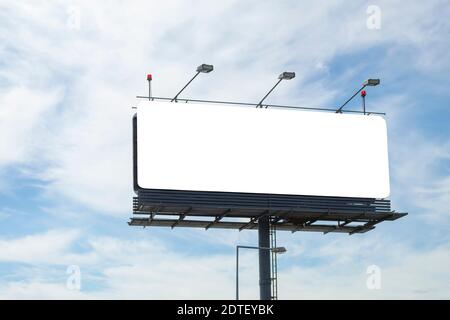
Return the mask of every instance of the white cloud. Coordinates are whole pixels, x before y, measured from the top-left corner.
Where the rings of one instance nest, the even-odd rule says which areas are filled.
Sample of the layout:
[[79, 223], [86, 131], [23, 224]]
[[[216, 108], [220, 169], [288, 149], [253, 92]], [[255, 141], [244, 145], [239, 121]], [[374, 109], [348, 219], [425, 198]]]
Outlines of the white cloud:
[[[0, 297], [5, 298], [30, 298], [49, 299], [57, 297], [70, 299], [74, 298], [141, 299], [233, 299], [235, 286], [235, 250], [230, 248], [229, 253], [211, 253], [199, 254], [183, 252], [183, 248], [172, 249], [159, 240], [125, 239], [106, 237], [90, 237], [71, 230], [65, 238], [60, 231], [51, 231], [46, 233], [18, 239], [2, 240], [0, 247], [3, 260], [24, 262], [36, 267], [31, 271], [21, 272], [22, 281], [4, 279], [0, 284]], [[303, 241], [301, 253], [289, 250], [298, 242], [294, 239], [282, 244], [288, 246], [288, 253], [280, 256], [279, 283], [280, 299], [330, 299], [337, 298], [376, 299], [380, 298], [395, 299], [444, 298], [450, 294], [450, 287], [446, 281], [450, 275], [450, 248], [446, 245], [430, 249], [414, 249], [406, 245], [393, 243], [379, 235], [355, 242], [353, 237], [339, 238], [330, 242], [324, 241], [317, 247]], [[257, 252], [243, 250], [240, 254], [240, 292], [242, 298], [257, 299], [258, 293]], [[65, 287], [66, 276], [64, 268], [57, 268], [58, 272], [49, 270], [55, 263], [65, 265], [80, 263], [82, 280], [81, 293], [73, 293]], [[367, 267], [373, 263], [381, 268], [382, 290], [367, 290]], [[88, 249], [83, 253], [74, 253], [70, 244], [79, 242]], [[190, 246], [198, 240], [185, 241], [185, 246]], [[323, 262], [309, 264], [319, 260]]]
[[404, 133], [401, 141], [395, 141], [395, 149], [393, 148], [391, 155], [393, 159], [394, 182], [396, 187], [397, 198], [401, 201], [403, 205], [409, 205], [413, 204], [417, 209], [417, 213], [424, 218], [431, 218], [431, 223], [443, 223], [447, 224], [450, 212], [449, 209], [450, 176], [445, 168], [445, 164], [450, 162], [450, 140], [435, 139], [422, 136], [413, 132]]
[[[320, 257], [328, 259], [330, 263], [311, 266], [295, 266], [283, 271], [279, 276], [280, 290], [280, 297], [286, 299], [425, 299], [446, 299], [450, 293], [450, 286], [446, 280], [450, 275], [448, 268], [450, 264], [450, 249], [447, 245], [428, 250], [415, 250], [395, 243], [391, 244], [378, 240], [369, 242], [365, 241], [365, 245], [347, 241], [339, 241], [320, 249]], [[367, 269], [371, 265], [377, 265], [381, 271], [381, 290], [369, 290], [365, 284], [368, 278]]]
[[89, 257], [72, 254], [68, 254], [74, 241], [78, 238], [79, 232], [75, 230], [52, 230], [44, 233], [29, 235], [17, 238], [9, 238], [0, 239], [0, 261], [7, 262], [15, 262], [37, 264], [55, 264], [80, 263], [80, 257], [84, 259]]
[[61, 100], [62, 96], [61, 91], [56, 89], [48, 91], [44, 90], [32, 89], [28, 87], [19, 86], [4, 89], [0, 96], [0, 166], [2, 166], [19, 163], [31, 163], [36, 155], [35, 152], [46, 132], [46, 119]]
[[54, 300], [85, 299], [89, 299], [90, 297], [77, 290], [68, 290], [65, 283], [58, 283], [46, 282], [41, 279], [34, 279], [27, 281], [21, 281], [11, 282], [4, 285], [0, 285], [0, 299], [6, 299], [15, 300], [19, 299], [24, 300], [30, 299], [35, 300], [56, 299]]

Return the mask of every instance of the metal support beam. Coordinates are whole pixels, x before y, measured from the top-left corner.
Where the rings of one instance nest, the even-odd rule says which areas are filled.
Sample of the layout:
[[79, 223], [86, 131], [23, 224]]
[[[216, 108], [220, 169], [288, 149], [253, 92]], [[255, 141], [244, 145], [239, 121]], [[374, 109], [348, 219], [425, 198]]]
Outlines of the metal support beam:
[[343, 104], [336, 110], [336, 113], [342, 113], [342, 109], [357, 95], [367, 86], [365, 85], [364, 85], [356, 92]]
[[188, 82], [175, 96], [171, 101], [172, 103], [173, 101], [177, 102], [177, 99], [178, 97], [191, 82], [201, 73], [198, 70], [196, 73]]
[[394, 216], [394, 214], [392, 213], [388, 213], [383, 217], [377, 220], [371, 221], [367, 223], [362, 226], [358, 227], [354, 230], [349, 233], [349, 235], [351, 235], [365, 229], [373, 229], [375, 225], [388, 219], [389, 218]]
[[324, 235], [329, 233], [333, 231], [334, 230], [338, 229], [347, 225], [355, 221], [351, 220], [347, 220], [342, 223], [339, 222], [341, 221], [337, 221], [337, 225], [334, 226], [334, 227], [327, 231], [323, 232]]
[[225, 210], [221, 215], [220, 215], [216, 217], [215, 218], [214, 220], [205, 227], [205, 230], [207, 230], [212, 226], [217, 223], [228, 214], [233, 210], [230, 209]]
[[307, 226], [309, 226], [321, 219], [323, 217], [328, 215], [328, 213], [323, 215], [322, 215], [317, 218], [313, 219], [310, 220], [306, 222], [301, 224], [290, 233], [294, 233], [306, 227]]
[[241, 227], [240, 226], [239, 231], [243, 231], [242, 230], [247, 228], [253, 224], [257, 221], [259, 222], [261, 218], [267, 215], [268, 215], [269, 211], [267, 210], [256, 217], [251, 218], [249, 222], [245, 224]]
[[[365, 212], [351, 219], [347, 219], [342, 223], [339, 222], [341, 221], [337, 221], [337, 225], [333, 228], [327, 231], [323, 232], [324, 235], [334, 231], [335, 230], [345, 226], [353, 222], [358, 222], [357, 218], [358, 219], [364, 217], [366, 213]], [[357, 228], [359, 228], [358, 226]]]
[[295, 229], [290, 232], [293, 233], [294, 233], [306, 227], [311, 225], [319, 220], [319, 218], [315, 219], [313, 219], [298, 225]]
[[279, 84], [283, 79], [279, 79], [277, 82], [270, 90], [261, 100], [257, 105], [256, 108], [261, 107], [262, 109], [262, 103], [267, 97]]
[[[202, 99], [187, 99], [177, 98], [177, 101], [188, 103], [205, 103], [220, 104], [229, 105], [252, 106], [258, 106], [259, 108], [259, 103], [242, 102], [230, 101], [206, 100]], [[295, 109], [304, 110], [310, 110], [321, 111], [336, 112], [336, 108], [325, 108], [307, 107], [284, 105], [264, 104], [266, 107], [277, 108]], [[151, 99], [153, 101], [171, 101], [175, 98], [167, 97], [160, 97], [152, 96]], [[341, 110], [341, 112], [350, 113], [363, 114], [363, 112], [359, 110]], [[141, 96], [139, 95], [135, 98], [142, 99], [149, 99], [149, 96]], [[370, 112], [370, 114], [386, 115], [384, 112]], [[369, 114], [367, 111], [366, 114]]]
[[[363, 233], [375, 228], [375, 226], [364, 226], [364, 228], [357, 226], [340, 226], [338, 229], [333, 226], [322, 224], [314, 224], [303, 227], [299, 230], [306, 232], [319, 232], [348, 233], [346, 234], [355, 233]], [[131, 218], [131, 220], [127, 223], [132, 226], [141, 226], [164, 227], [171, 227], [176, 220], [172, 219], [167, 219], [156, 217], [152, 220], [147, 217], [144, 218]], [[204, 228], [209, 225], [212, 221], [188, 220], [181, 220], [177, 225], [177, 227]], [[233, 229], [237, 230], [242, 228], [246, 223], [231, 221], [224, 222], [219, 221], [209, 228]], [[291, 222], [286, 222], [277, 224], [277, 230], [282, 231], [291, 231], [298, 228], [298, 224], [294, 224]], [[396, 220], [408, 214], [404, 213], [396, 213], [398, 214], [391, 219], [386, 220]], [[253, 224], [251, 228], [247, 227], [246, 229], [253, 230], [257, 230], [257, 224]]]
[[[359, 93], [368, 86], [376, 86], [380, 84], [380, 79], [369, 79], [364, 82], [362, 87], [355, 93], [342, 105], [336, 110], [336, 113], [342, 113], [342, 109]], [[363, 93], [363, 114], [366, 114], [365, 109], [365, 103], [364, 96], [365, 98], [365, 93]]]
[[192, 207], [189, 207], [185, 212], [179, 215], [179, 219], [171, 226], [171, 230], [172, 229], [180, 223], [192, 209]]

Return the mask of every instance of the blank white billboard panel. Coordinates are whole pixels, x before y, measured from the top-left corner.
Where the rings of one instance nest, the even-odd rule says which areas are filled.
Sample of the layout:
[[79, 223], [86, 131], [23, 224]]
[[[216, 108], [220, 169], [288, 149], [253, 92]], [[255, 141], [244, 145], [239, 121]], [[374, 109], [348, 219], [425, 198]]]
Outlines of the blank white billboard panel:
[[389, 196], [389, 173], [386, 123], [382, 117], [371, 115], [340, 114], [272, 108], [264, 109], [225, 105], [157, 102], [142, 102], [138, 105], [137, 120], [137, 184], [143, 189], [160, 189], [305, 195], [352, 197], [384, 198]]

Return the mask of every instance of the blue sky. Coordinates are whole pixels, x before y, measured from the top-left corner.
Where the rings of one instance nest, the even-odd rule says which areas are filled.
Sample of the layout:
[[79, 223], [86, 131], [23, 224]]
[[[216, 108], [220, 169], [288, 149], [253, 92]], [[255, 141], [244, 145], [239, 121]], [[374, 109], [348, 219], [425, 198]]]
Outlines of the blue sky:
[[[391, 182], [391, 199], [395, 210], [410, 212], [405, 219], [380, 224], [374, 231], [361, 235], [298, 233], [278, 233], [278, 242], [289, 249], [279, 260], [279, 297], [286, 299], [337, 298], [390, 299], [450, 298], [450, 125], [450, 94], [448, 88], [450, 69], [450, 5], [445, 1], [351, 1], [223, 1], [219, 3], [178, 1], [110, 1], [108, 5], [86, 1], [33, 1], [13, 2], [0, 0], [0, 298], [225, 298], [234, 298], [234, 248], [236, 244], [255, 245], [257, 238], [253, 231], [194, 230], [129, 227], [126, 223], [131, 215], [131, 118], [137, 95], [146, 93], [146, 73], [152, 73], [154, 95], [171, 96], [185, 83], [199, 63], [214, 63], [215, 73], [195, 80], [183, 96], [196, 98], [258, 101], [281, 71], [290, 70], [297, 72], [296, 80], [284, 83], [269, 99], [271, 103], [319, 107], [338, 107], [367, 77], [380, 77], [383, 84], [368, 91], [367, 103], [370, 110], [387, 112]], [[241, 269], [241, 298], [258, 298], [257, 254], [243, 251]], [[377, 265], [381, 271], [381, 290], [369, 290], [366, 285], [369, 265]], [[66, 269], [71, 265], [79, 266], [81, 273], [81, 290], [68, 289]], [[380, 8], [380, 29], [367, 28], [369, 4]], [[357, 100], [347, 108], [360, 108]]]

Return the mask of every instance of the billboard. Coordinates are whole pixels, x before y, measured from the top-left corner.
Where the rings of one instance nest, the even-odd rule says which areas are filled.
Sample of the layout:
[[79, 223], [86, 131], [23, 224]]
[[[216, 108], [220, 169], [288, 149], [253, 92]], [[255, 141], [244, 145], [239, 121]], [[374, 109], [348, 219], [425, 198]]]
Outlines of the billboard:
[[373, 115], [340, 114], [277, 108], [259, 109], [251, 107], [209, 104], [175, 103], [152, 101], [141, 101], [137, 109], [137, 141], [136, 178], [138, 187], [145, 189], [157, 189], [300, 195], [372, 198], [385, 198], [389, 196], [389, 177], [386, 121], [382, 117]]

